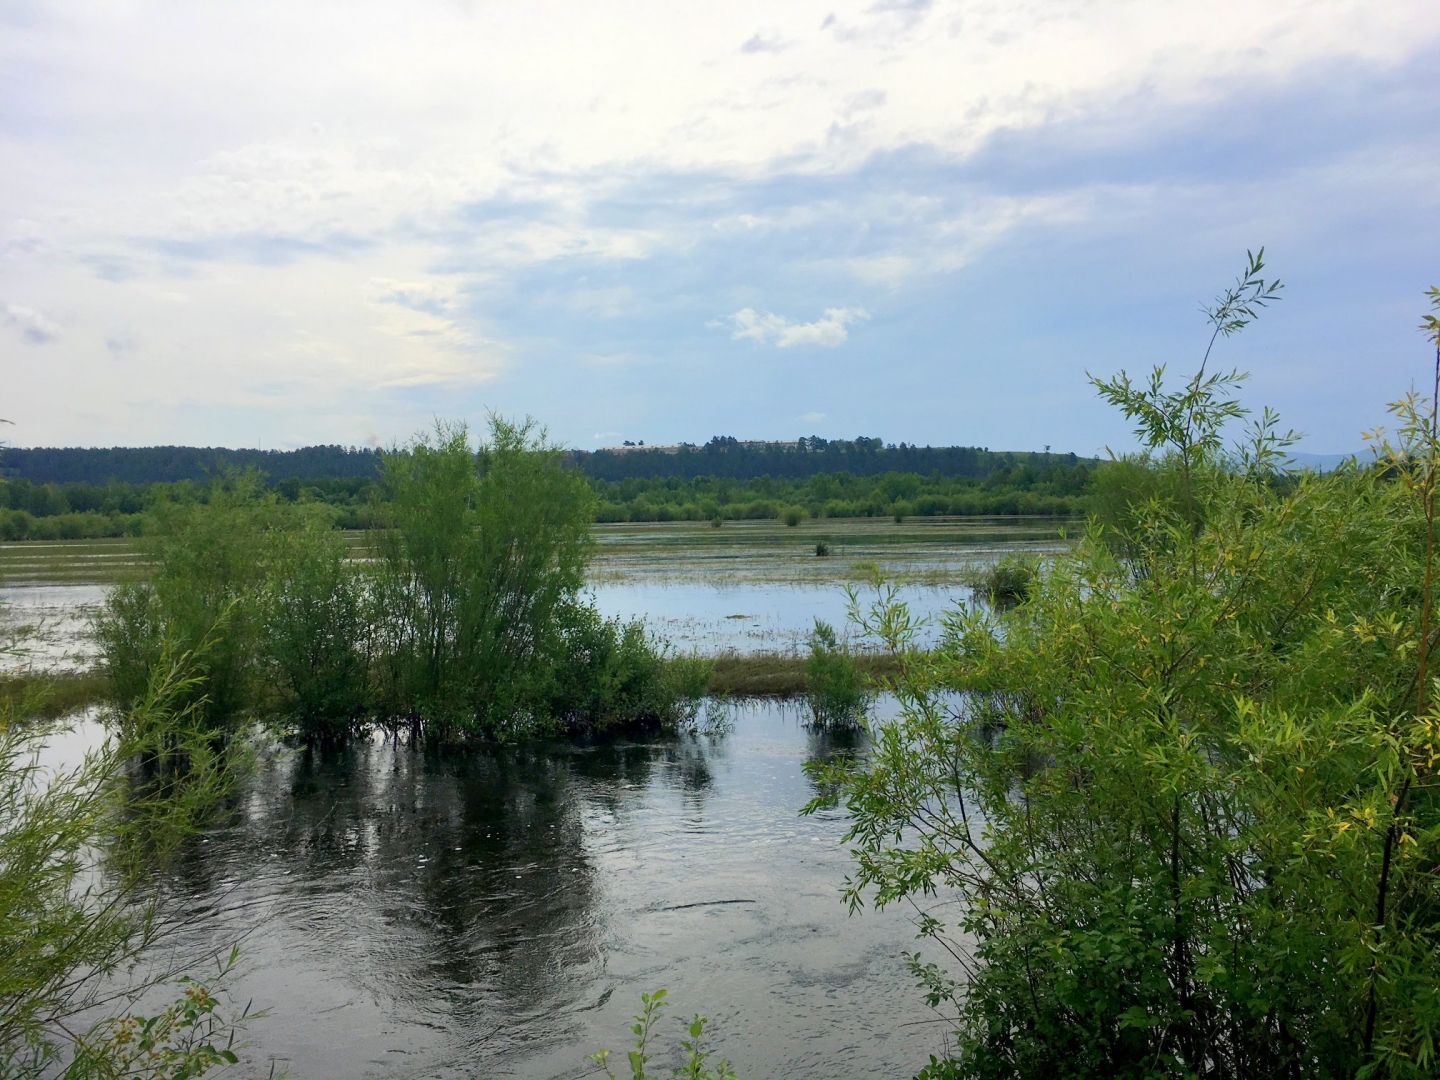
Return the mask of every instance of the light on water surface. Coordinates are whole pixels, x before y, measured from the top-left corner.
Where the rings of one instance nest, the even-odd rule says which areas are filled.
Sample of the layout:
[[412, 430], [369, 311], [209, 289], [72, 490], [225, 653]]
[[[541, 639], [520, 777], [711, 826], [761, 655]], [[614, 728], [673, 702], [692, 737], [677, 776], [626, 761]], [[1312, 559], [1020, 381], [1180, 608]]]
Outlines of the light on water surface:
[[813, 734], [799, 709], [770, 703], [727, 710], [733, 726], [726, 734], [587, 746], [547, 744], [447, 756], [422, 753], [378, 736], [334, 755], [280, 749], [251, 776], [231, 821], [196, 844], [176, 875], [177, 903], [202, 914], [180, 949], [241, 943], [243, 964], [231, 992], [271, 1011], [251, 1028], [250, 1070], [261, 1076], [273, 1055], [302, 1078], [507, 1076], [542, 1078], [586, 1075], [585, 1054], [602, 1046], [623, 1049], [640, 991], [667, 986], [677, 1015], [701, 1010], [713, 1019], [716, 1042], [747, 1078], [909, 1077], [939, 1044], [931, 1018], [900, 957], [917, 946], [908, 911], [848, 915], [838, 893], [849, 864], [841, 815], [797, 816], [813, 791], [802, 764], [840, 749], [858, 750], [858, 737]]

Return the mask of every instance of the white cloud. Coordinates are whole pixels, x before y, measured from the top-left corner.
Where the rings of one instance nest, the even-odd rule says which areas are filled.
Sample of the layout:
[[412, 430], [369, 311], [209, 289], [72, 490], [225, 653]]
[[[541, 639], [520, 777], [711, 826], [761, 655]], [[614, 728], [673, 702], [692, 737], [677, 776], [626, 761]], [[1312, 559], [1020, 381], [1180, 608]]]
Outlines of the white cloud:
[[60, 327], [38, 310], [21, 305], [7, 304], [2, 308], [4, 322], [17, 330], [26, 342], [33, 345], [49, 344], [60, 336]]
[[[821, 258], [862, 289], [897, 288], [914, 277], [965, 267], [1010, 230], [1101, 213], [1067, 195], [957, 202], [948, 191], [917, 207], [810, 197], [809, 180], [842, 177], [893, 152], [961, 162], [995, 135], [1099, 117], [1143, 101], [1146, 127], [1345, 63], [1392, 71], [1440, 43], [1440, 5], [1423, 1], [1201, 0], [979, 4], [961, 0], [737, 0], [697, 16], [688, 5], [599, 5], [553, 0], [527, 5], [336, 3], [173, 4], [158, 0], [102, 5], [52, 0], [41, 17], [0, 36], [7, 114], [0, 154], [26, 167], [0, 171], [0, 294], [27, 303], [0, 307], [3, 332], [47, 348], [48, 365], [18, 377], [53, 440], [94, 438], [71, 395], [89, 395], [85, 418], [170, 439], [176, 399], [229, 408], [284, 388], [297, 409], [325, 403], [336, 393], [429, 382], [473, 384], [495, 376], [513, 358], [485, 318], [503, 319], [506, 288], [555, 291], [554, 308], [612, 320], [661, 309], [680, 291], [702, 308], [722, 283], [704, 273], [632, 296], [602, 273], [580, 285], [579, 263], [625, 264], [689, 250], [708, 238], [779, 238], [822, 217], [854, 239], [790, 260], [811, 270]], [[725, 321], [737, 336], [778, 346], [842, 344], [859, 311], [841, 307], [808, 324], [747, 309]], [[644, 350], [601, 333], [596, 355]], [[742, 204], [709, 195], [726, 187], [760, 193]], [[539, 266], [558, 267], [565, 280], [537, 283]], [[154, 399], [158, 413], [133, 412], [138, 398]]]
[[806, 323], [796, 322], [771, 312], [760, 312], [748, 307], [734, 313], [729, 320], [733, 328], [732, 337], [737, 340], [748, 339], [782, 348], [798, 345], [839, 346], [848, 339], [848, 325], [870, 318], [863, 308], [827, 308], [820, 319]]

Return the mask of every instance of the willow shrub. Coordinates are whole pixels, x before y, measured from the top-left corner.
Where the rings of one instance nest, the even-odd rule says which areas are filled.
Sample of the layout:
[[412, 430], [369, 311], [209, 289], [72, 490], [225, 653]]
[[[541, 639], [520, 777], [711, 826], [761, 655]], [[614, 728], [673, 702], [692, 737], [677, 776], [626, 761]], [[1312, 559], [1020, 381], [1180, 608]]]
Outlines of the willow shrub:
[[381, 511], [388, 527], [379, 535], [371, 586], [379, 714], [385, 720], [411, 722], [433, 740], [514, 738], [537, 734], [584, 733], [620, 726], [674, 727], [692, 708], [705, 686], [704, 665], [665, 655], [640, 624], [605, 620], [581, 594], [592, 545], [593, 495], [584, 474], [564, 467], [560, 453], [531, 422], [516, 424], [491, 416], [487, 440], [474, 452], [465, 426], [440, 426], [401, 452], [385, 455]]
[[531, 726], [554, 661], [561, 651], [559, 615], [574, 601], [584, 582], [593, 498], [583, 476], [560, 465], [559, 453], [529, 423], [518, 426], [492, 416], [489, 443], [475, 453], [465, 426], [438, 426], [433, 436], [419, 436], [405, 452], [385, 455], [382, 487], [388, 528], [379, 536], [375, 588], [383, 670], [383, 709], [392, 716], [412, 719], [437, 737], [516, 734]]
[[167, 651], [192, 654], [198, 667], [193, 702], [201, 721], [216, 733], [232, 729], [255, 703], [262, 687], [267, 596], [272, 582], [283, 574], [282, 565], [302, 548], [301, 536], [320, 537], [326, 523], [315, 519], [316, 508], [285, 504], [264, 487], [257, 473], [247, 473], [214, 481], [203, 500], [157, 504], [142, 547], [149, 571], [147, 578], [118, 585], [108, 594], [95, 623], [95, 634], [117, 703], [125, 710], [143, 699]]
[[[234, 1034], [246, 1015], [229, 1013], [203, 985], [181, 978], [182, 997], [157, 1014], [140, 1008], [178, 974], [156, 959], [155, 950], [170, 924], [155, 901], [154, 872], [175, 856], [231, 786], [232, 773], [212, 751], [210, 733], [197, 715], [193, 658], [165, 651], [153, 667], [150, 684], [117, 726], [114, 736], [69, 767], [45, 767], [40, 754], [52, 731], [36, 717], [40, 701], [0, 703], [0, 1077], [193, 1077], [235, 1061]], [[231, 964], [222, 964], [215, 977], [222, 982]]]
[[261, 600], [259, 657], [270, 677], [274, 699], [268, 704], [289, 719], [300, 735], [313, 742], [340, 741], [369, 716], [374, 700], [373, 660], [375, 639], [369, 572], [365, 564], [352, 561], [344, 536], [321, 521], [313, 521], [278, 538], [277, 550]]
[[1268, 412], [1241, 453], [1221, 453], [1219, 428], [1242, 410], [1226, 393], [1239, 375], [1206, 376], [1203, 369], [1181, 390], [1103, 381], [1101, 394], [1140, 423], [1159, 495], [1128, 505], [1125, 534], [1094, 521], [1073, 554], [1047, 562], [1017, 607], [962, 609], [949, 619], [942, 647], [929, 655], [910, 649], [902, 613], [888, 613], [889, 645], [907, 655], [899, 717], [874, 725], [870, 759], [824, 766], [821, 805], [847, 805], [857, 866], [846, 888], [852, 904], [914, 901], [923, 908], [920, 930], [954, 957], [954, 970], [912, 959], [933, 1004], [953, 1008], [953, 1053], [927, 1067], [924, 1077], [1432, 1077], [1440, 1003], [1440, 728], [1431, 660], [1436, 446], [1433, 406], [1401, 401], [1399, 445], [1382, 448], [1374, 466], [1294, 479], [1274, 472], [1282, 443]]

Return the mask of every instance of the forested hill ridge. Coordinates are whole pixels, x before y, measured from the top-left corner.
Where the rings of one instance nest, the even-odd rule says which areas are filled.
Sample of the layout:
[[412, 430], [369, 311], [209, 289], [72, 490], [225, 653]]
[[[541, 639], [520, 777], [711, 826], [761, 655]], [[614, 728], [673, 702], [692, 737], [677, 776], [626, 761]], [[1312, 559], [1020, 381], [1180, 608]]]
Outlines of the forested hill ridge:
[[[877, 476], [891, 472], [979, 479], [1023, 465], [1038, 468], [1076, 465], [1080, 460], [1073, 453], [997, 452], [975, 447], [934, 447], [884, 443], [881, 439], [827, 440], [815, 437], [786, 442], [745, 441], [719, 436], [702, 445], [682, 444], [660, 447], [633, 446], [566, 453], [568, 461], [593, 479], [611, 481], [673, 477], [688, 480], [707, 476], [739, 480], [768, 477], [798, 479], [820, 474], [846, 472], [856, 476]], [[378, 476], [380, 451], [326, 444], [293, 450], [226, 449], [170, 446], [137, 448], [7, 448], [0, 455], [0, 477], [37, 483], [144, 484], [205, 480], [232, 470], [259, 469], [270, 481], [367, 478]]]
[[677, 477], [686, 480], [705, 476], [742, 480], [763, 477], [798, 479], [820, 474], [845, 472], [855, 476], [878, 476], [890, 472], [978, 479], [1021, 465], [1042, 468], [1058, 465], [1075, 466], [1080, 460], [1074, 453], [993, 452], [986, 448], [956, 446], [936, 447], [885, 443], [879, 438], [860, 437], [853, 440], [826, 440], [815, 436], [788, 442], [739, 441], [733, 437], [715, 437], [703, 445], [683, 444], [655, 447], [640, 445], [570, 453], [571, 460], [592, 478], [613, 481], [635, 478]]
[[0, 478], [26, 480], [36, 483], [132, 484], [141, 485], [205, 480], [234, 470], [258, 469], [272, 482], [289, 479], [372, 478], [379, 474], [379, 453], [374, 450], [327, 445], [288, 450], [202, 448], [177, 446], [93, 448], [6, 448], [0, 452]]

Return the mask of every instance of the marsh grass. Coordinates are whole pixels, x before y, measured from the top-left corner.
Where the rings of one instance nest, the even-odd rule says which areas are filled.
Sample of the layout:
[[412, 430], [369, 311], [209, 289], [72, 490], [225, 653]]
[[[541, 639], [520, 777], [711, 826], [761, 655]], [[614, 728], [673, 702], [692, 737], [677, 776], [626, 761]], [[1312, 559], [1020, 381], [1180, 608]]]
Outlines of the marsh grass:
[[970, 585], [978, 595], [998, 606], [1012, 606], [1021, 602], [1027, 597], [1037, 578], [1040, 564], [1038, 558], [1021, 554], [1005, 556], [990, 564], [975, 568], [966, 574], [966, 584]]

